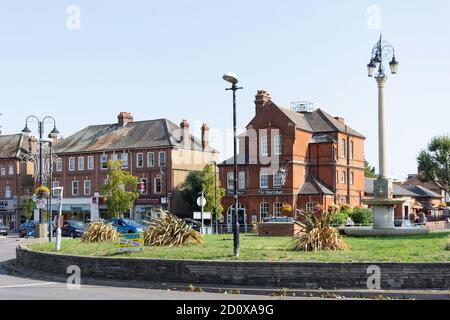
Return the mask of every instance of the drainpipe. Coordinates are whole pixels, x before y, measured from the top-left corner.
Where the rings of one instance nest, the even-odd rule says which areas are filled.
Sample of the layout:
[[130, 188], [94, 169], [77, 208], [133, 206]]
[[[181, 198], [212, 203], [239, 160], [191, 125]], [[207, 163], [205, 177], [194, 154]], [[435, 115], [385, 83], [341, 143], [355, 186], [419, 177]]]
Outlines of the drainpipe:
[[[350, 205], [350, 175], [351, 177], [350, 168], [351, 164], [350, 159], [350, 137], [351, 136], [347, 135], [347, 175], [347, 204]], [[345, 126], [347, 132], [347, 125], [346, 127]]]

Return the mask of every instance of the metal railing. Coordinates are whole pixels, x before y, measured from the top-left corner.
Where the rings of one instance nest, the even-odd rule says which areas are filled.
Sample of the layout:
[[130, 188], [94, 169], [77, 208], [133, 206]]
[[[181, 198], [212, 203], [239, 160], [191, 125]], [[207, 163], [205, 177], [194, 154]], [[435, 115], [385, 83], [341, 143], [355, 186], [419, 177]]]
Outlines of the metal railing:
[[[213, 230], [214, 234], [231, 234], [233, 233], [233, 229], [231, 225], [223, 224], [219, 224], [217, 227], [217, 231], [215, 226], [213, 226]], [[249, 225], [241, 225], [239, 228], [240, 233], [245, 234], [249, 234], [256, 233], [256, 231], [253, 225], [247, 224]]]

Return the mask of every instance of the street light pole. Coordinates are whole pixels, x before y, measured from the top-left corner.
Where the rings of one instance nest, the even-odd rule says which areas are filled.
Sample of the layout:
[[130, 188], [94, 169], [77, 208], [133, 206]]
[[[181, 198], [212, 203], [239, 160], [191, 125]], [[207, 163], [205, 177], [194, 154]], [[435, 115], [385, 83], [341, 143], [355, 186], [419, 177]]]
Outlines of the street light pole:
[[214, 165], [214, 200], [213, 215], [212, 228], [214, 224], [215, 229], [215, 233], [218, 234], [218, 228], [217, 209], [217, 163], [215, 160], [211, 161], [208, 163]]
[[214, 220], [216, 232], [214, 233], [218, 234], [218, 229], [217, 212], [217, 165], [216, 161], [214, 161], [215, 171], [214, 182], [215, 186], [214, 193]]
[[383, 40], [381, 35], [380, 38], [372, 50], [372, 56], [369, 64], [367, 65], [368, 69], [368, 76], [372, 78], [377, 67], [378, 67], [377, 73], [375, 77], [378, 87], [378, 127], [379, 149], [379, 179], [387, 179], [387, 173], [386, 148], [385, 125], [384, 100], [384, 89], [387, 78], [384, 69], [385, 69], [384, 64], [385, 60], [393, 58], [389, 63], [390, 69], [392, 74], [397, 74], [399, 64], [395, 57], [395, 50], [392, 45]]
[[240, 252], [240, 244], [239, 221], [239, 205], [237, 189], [238, 185], [238, 176], [237, 141], [237, 128], [236, 105], [236, 91], [244, 88], [240, 87], [237, 87], [238, 80], [236, 74], [228, 73], [223, 76], [224, 80], [231, 83], [233, 87], [225, 89], [233, 91], [233, 123], [234, 145], [234, 207], [234, 212], [233, 217], [234, 221], [233, 225], [234, 243], [234, 256], [239, 258]]
[[50, 192], [49, 203], [48, 217], [49, 229], [49, 241], [51, 244], [52, 240], [53, 233], [52, 216], [52, 198], [53, 194], [52, 190], [52, 169], [53, 171], [52, 158], [53, 144], [50, 140], [49, 145], [50, 150], [49, 171], [49, 188]]
[[[52, 130], [49, 135], [49, 138], [56, 136], [60, 133], [56, 128], [56, 121], [53, 117], [49, 116], [44, 117], [41, 121], [36, 115], [31, 115], [26, 118], [26, 122], [25, 127], [22, 131], [22, 133], [30, 135], [31, 131], [28, 126], [28, 120], [32, 119], [36, 120], [38, 124], [39, 146], [39, 172], [38, 176], [39, 186], [42, 186], [44, 182], [43, 159], [43, 145], [44, 125], [47, 120], [51, 120], [54, 126]], [[42, 223], [42, 209], [39, 209], [39, 223]], [[51, 159], [51, 154], [49, 158]]]
[[[43, 128], [43, 124], [40, 120], [38, 124], [39, 138], [39, 186], [42, 186], [43, 184], [43, 154], [42, 150]], [[39, 223], [43, 222], [42, 221], [42, 209], [39, 209]]]

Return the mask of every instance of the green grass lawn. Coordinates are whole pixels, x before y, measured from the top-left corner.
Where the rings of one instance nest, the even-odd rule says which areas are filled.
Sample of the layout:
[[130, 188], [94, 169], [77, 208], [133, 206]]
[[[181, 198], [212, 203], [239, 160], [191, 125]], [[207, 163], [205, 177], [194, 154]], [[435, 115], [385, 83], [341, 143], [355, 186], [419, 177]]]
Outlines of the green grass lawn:
[[[388, 238], [384, 237], [372, 238], [345, 238], [350, 247], [347, 251], [298, 252], [290, 249], [291, 238], [269, 238], [252, 235], [241, 235], [241, 255], [239, 260], [244, 261], [312, 261], [335, 262], [450, 262], [450, 251], [443, 250], [449, 238], [450, 232], [434, 232], [427, 235], [408, 237], [400, 237]], [[60, 253], [64, 254], [93, 256], [147, 258], [180, 259], [229, 260], [234, 260], [232, 235], [210, 235], [205, 237], [206, 241], [201, 245], [193, 245], [172, 248], [158, 247], [146, 247], [144, 252], [128, 253], [118, 253], [113, 243], [89, 244], [82, 244], [79, 239], [69, 239], [63, 241]], [[55, 252], [55, 244], [43, 243], [45, 244], [31, 244], [28, 248], [39, 251]]]

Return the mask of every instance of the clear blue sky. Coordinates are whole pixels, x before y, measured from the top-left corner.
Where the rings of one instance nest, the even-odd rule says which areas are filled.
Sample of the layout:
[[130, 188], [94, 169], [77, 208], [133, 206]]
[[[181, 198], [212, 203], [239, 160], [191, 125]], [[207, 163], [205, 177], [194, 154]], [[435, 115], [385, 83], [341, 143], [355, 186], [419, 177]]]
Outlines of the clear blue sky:
[[[242, 129], [254, 114], [254, 96], [257, 89], [267, 89], [278, 104], [289, 106], [291, 101], [310, 100], [333, 115], [344, 117], [349, 125], [366, 135], [366, 157], [372, 164], [377, 165], [376, 83], [365, 75], [371, 49], [381, 33], [395, 46], [400, 64], [399, 75], [390, 77], [386, 89], [389, 170], [390, 174], [400, 177], [416, 171], [416, 155], [434, 135], [450, 133], [450, 24], [447, 19], [450, 8], [448, 0], [436, 1], [343, 1], [274, 1], [210, 1], [202, 0], [176, 1], [50, 0], [44, 1], [0, 0], [0, 108], [3, 134], [19, 132], [23, 128], [25, 116], [32, 113], [42, 116], [49, 114], [57, 118], [59, 129], [66, 137], [88, 124], [115, 122], [118, 111], [131, 111], [137, 120], [167, 117], [178, 124], [184, 117], [191, 122], [194, 133], [199, 134], [201, 122], [207, 122], [211, 128], [226, 130], [232, 127], [231, 97], [221, 76], [226, 70], [237, 73], [245, 90], [239, 92], [238, 121]], [[73, 4], [81, 9], [81, 30], [69, 30], [66, 25], [67, 7]], [[377, 4], [381, 10], [381, 30], [368, 27], [367, 8]], [[226, 149], [222, 140], [215, 143], [224, 157], [231, 154], [232, 133], [227, 130]]]

